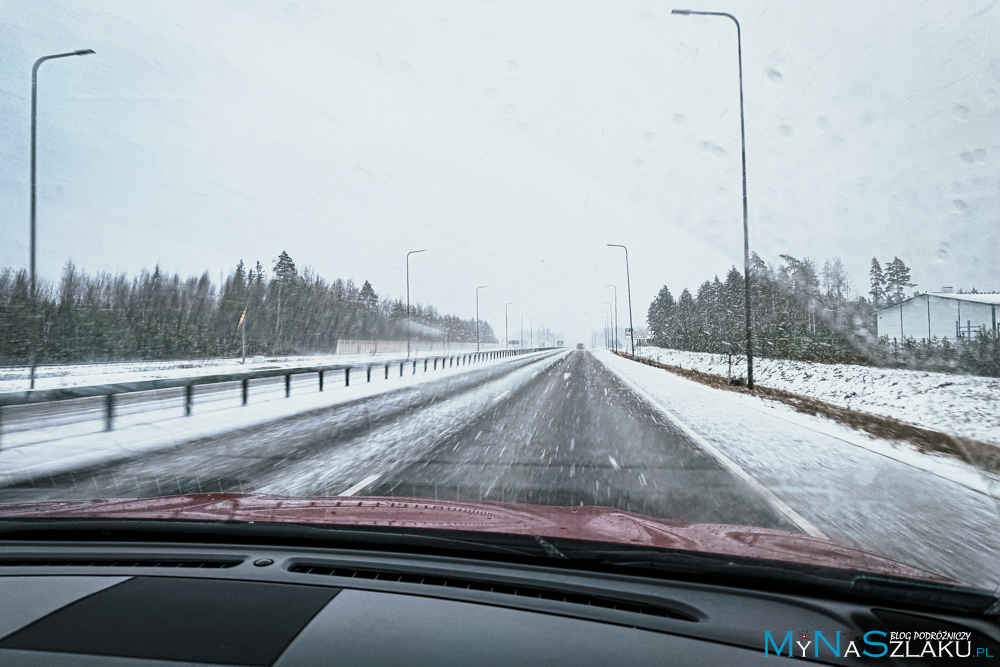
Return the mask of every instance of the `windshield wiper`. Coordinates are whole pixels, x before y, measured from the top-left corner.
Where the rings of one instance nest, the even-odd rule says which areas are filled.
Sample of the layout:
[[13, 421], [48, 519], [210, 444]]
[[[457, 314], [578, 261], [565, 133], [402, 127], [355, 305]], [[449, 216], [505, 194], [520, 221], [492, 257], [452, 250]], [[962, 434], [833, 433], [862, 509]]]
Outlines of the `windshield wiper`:
[[32, 518], [0, 520], [0, 542], [20, 540], [73, 541], [94, 540], [98, 541], [213, 542], [337, 548], [366, 548], [384, 550], [485, 554], [548, 559], [552, 555], [532, 537], [520, 535], [446, 532], [438, 530], [399, 527], [342, 525], [239, 521], [228, 520], [218, 521], [81, 518]]
[[675, 578], [692, 578], [700, 582], [715, 581], [729, 585], [757, 587], [760, 583], [767, 588], [807, 594], [816, 592], [888, 603], [898, 603], [942, 610], [995, 616], [1000, 614], [1000, 598], [988, 591], [956, 585], [804, 563], [769, 560], [703, 552], [618, 548], [593, 548], [552, 538], [553, 545], [569, 562], [618, 569], [623, 568]]

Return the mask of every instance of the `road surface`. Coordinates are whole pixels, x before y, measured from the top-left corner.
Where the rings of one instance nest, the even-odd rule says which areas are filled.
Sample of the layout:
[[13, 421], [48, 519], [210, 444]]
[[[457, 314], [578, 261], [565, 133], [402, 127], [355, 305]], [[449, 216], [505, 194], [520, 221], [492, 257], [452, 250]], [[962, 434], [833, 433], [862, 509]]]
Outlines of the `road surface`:
[[[140, 497], [199, 492], [233, 491], [305, 496], [363, 495], [516, 502], [556, 505], [602, 505], [675, 520], [752, 525], [798, 532], [812, 528], [839, 542], [860, 546], [981, 585], [998, 585], [997, 501], [989, 496], [850, 444], [847, 440], [740, 404], [666, 372], [590, 351], [560, 351], [512, 360], [341, 403], [223, 435], [184, 442], [157, 451], [0, 487], [0, 501], [33, 498]], [[658, 399], [632, 387], [646, 375], [664, 383]]]

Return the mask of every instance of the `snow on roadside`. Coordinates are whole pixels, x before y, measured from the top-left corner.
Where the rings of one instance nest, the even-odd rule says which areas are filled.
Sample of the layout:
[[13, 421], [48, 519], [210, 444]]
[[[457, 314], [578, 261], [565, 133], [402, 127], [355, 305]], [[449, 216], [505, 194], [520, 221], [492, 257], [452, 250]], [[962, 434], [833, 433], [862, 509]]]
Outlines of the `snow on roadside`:
[[[860, 411], [892, 417], [921, 427], [979, 441], [1000, 444], [1000, 379], [994, 378], [839, 364], [828, 364], [777, 359], [755, 358], [754, 363], [754, 380], [760, 385], [789, 391]], [[729, 372], [727, 355], [691, 352], [653, 347], [637, 348], [638, 355], [666, 364], [726, 377]], [[733, 376], [745, 376], [745, 358], [733, 356]]]
[[[388, 359], [396, 359], [406, 356], [396, 353], [379, 354], [290, 356], [276, 357], [248, 357], [245, 365], [235, 358], [224, 358], [166, 361], [147, 361], [39, 366], [36, 373], [36, 389], [44, 389], [144, 381], [148, 380], [236, 373], [251, 371], [352, 363], [383, 362]], [[0, 392], [22, 391], [29, 389], [29, 372], [27, 366], [13, 367], [0, 367]]]

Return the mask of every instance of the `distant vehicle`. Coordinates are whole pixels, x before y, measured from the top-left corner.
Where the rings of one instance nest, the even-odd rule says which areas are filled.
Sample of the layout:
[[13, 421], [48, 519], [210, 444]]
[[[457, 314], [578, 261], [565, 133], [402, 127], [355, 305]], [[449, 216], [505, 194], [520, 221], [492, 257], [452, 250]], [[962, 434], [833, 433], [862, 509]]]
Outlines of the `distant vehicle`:
[[579, 343], [575, 346], [577, 350], [581, 350], [585, 349], [585, 345], [583, 343]]

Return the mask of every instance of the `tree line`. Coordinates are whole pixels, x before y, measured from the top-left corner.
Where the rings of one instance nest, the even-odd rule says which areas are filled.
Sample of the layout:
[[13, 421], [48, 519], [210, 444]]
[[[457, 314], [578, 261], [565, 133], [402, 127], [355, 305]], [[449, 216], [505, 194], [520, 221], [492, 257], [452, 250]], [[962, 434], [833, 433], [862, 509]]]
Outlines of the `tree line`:
[[[894, 343], [876, 336], [874, 310], [905, 299], [905, 290], [912, 286], [910, 269], [897, 257], [883, 268], [873, 259], [869, 299], [855, 292], [855, 287], [840, 258], [826, 261], [820, 271], [811, 259], [782, 254], [778, 265], [767, 264], [754, 252], [750, 262], [750, 304], [755, 354], [770, 358], [782, 358], [829, 363], [844, 363], [1000, 376], [1000, 341], [995, 333], [984, 330], [971, 339], [920, 341], [908, 339]], [[668, 286], [664, 286], [650, 305], [646, 316], [654, 346], [700, 352], [741, 355], [745, 352], [746, 320], [744, 275], [733, 266], [723, 279], [707, 280], [693, 293], [685, 287], [676, 300]]]
[[[283, 251], [269, 276], [259, 261], [250, 269], [241, 260], [219, 286], [206, 273], [185, 279], [156, 267], [131, 278], [124, 273], [90, 275], [68, 262], [57, 285], [40, 281], [36, 290], [36, 306], [32, 304], [26, 270], [0, 269], [0, 362], [10, 364], [27, 364], [34, 352], [39, 363], [223, 357], [240, 354], [245, 332], [247, 355], [275, 355], [333, 352], [338, 339], [406, 340], [408, 327], [405, 301], [380, 297], [367, 280], [359, 289], [352, 280], [326, 280], [308, 268], [300, 273], [291, 258]], [[410, 307], [411, 339], [463, 343], [476, 342], [476, 321], [438, 313], [431, 305], [415, 304]], [[480, 341], [497, 342], [490, 324], [480, 321]]]

